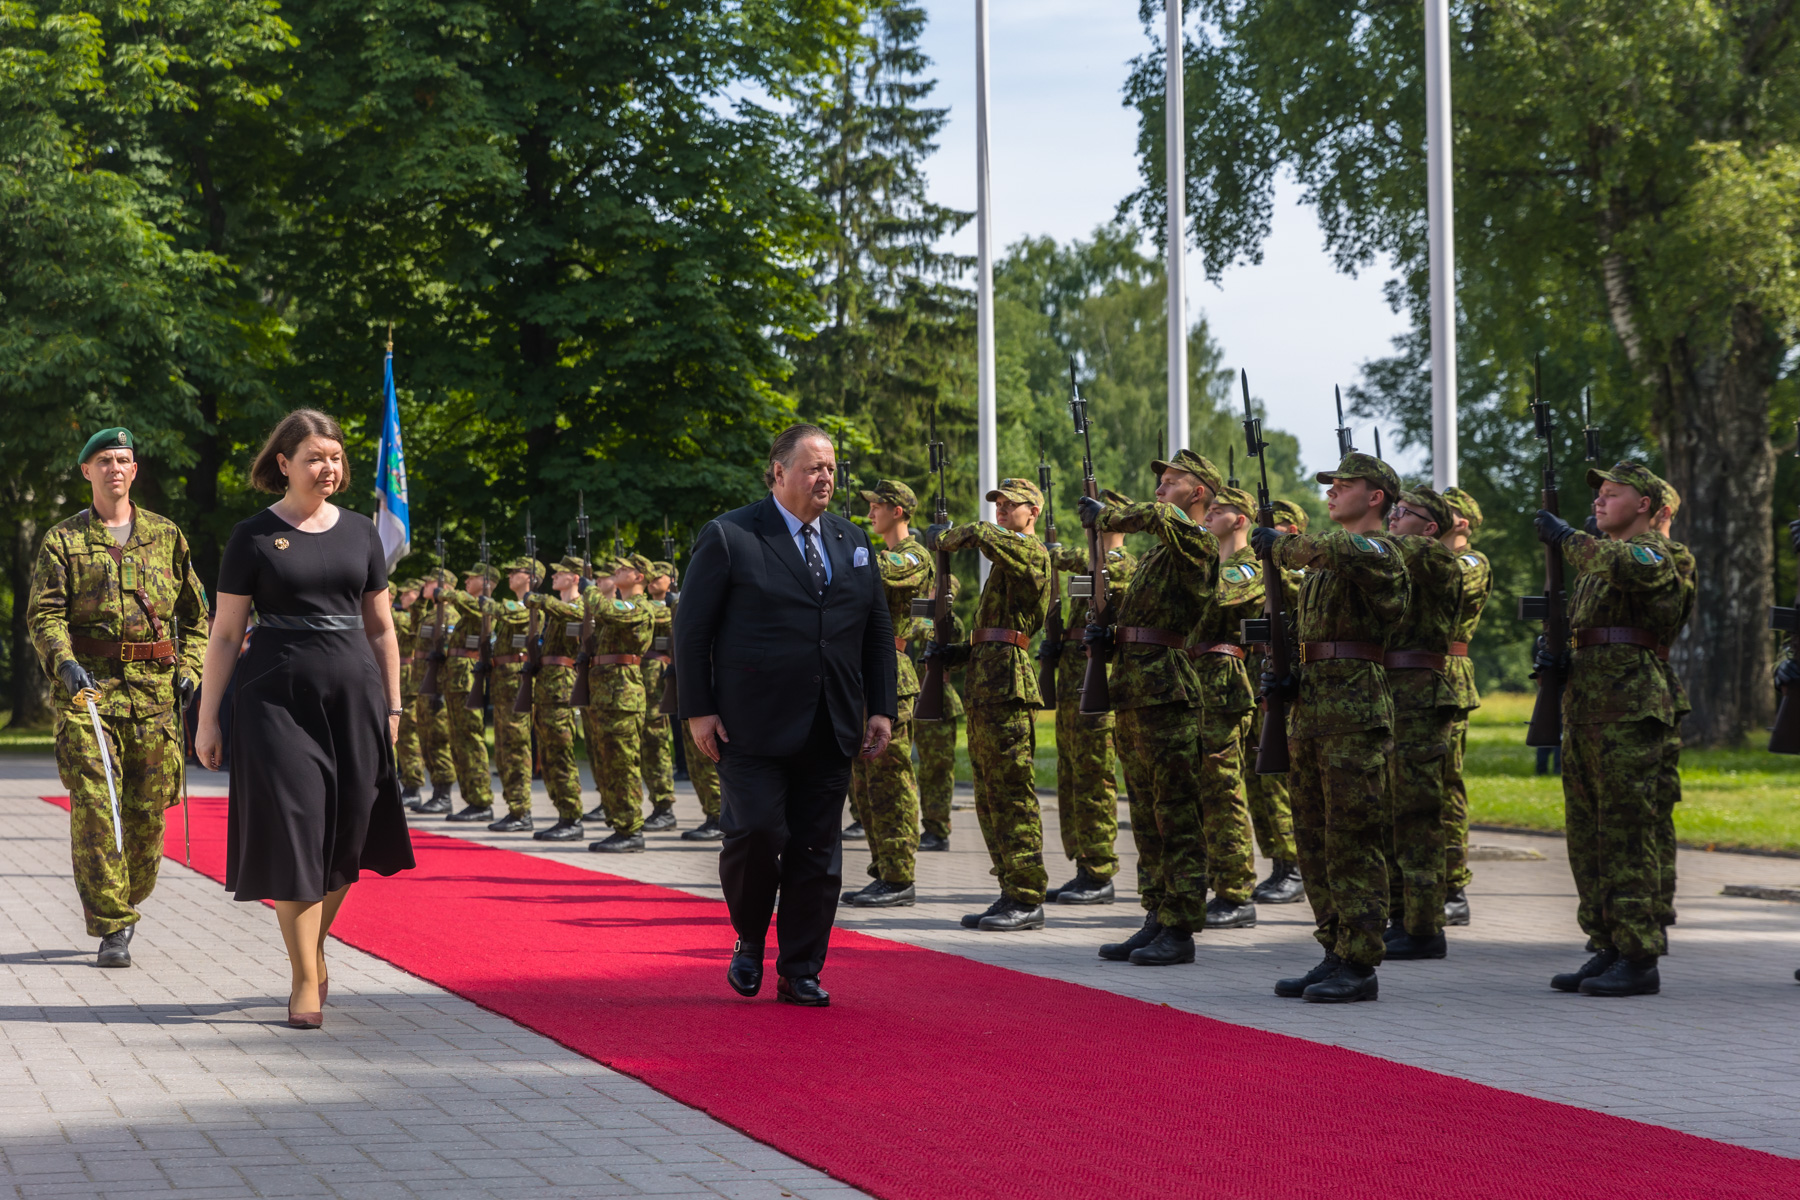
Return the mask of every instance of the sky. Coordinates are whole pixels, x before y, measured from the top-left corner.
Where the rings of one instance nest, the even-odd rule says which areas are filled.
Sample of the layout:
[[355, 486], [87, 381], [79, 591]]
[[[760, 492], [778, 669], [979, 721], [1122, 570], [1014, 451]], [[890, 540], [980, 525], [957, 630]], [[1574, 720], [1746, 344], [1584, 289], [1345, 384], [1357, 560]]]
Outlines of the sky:
[[[1135, 113], [1121, 104], [1130, 59], [1151, 48], [1133, 0], [990, 0], [991, 177], [996, 251], [1028, 235], [1048, 235], [1062, 241], [1085, 236], [1115, 215], [1119, 203], [1138, 184]], [[1388, 308], [1381, 287], [1393, 272], [1385, 262], [1353, 278], [1335, 269], [1314, 212], [1302, 203], [1298, 186], [1289, 182], [1278, 188], [1272, 227], [1261, 265], [1229, 267], [1217, 286], [1206, 279], [1201, 254], [1187, 251], [1189, 320], [1204, 313], [1229, 366], [1247, 368], [1254, 393], [1269, 404], [1270, 424], [1297, 435], [1307, 467], [1326, 470], [1337, 462], [1332, 388], [1357, 382], [1362, 362], [1389, 354], [1391, 339], [1407, 329], [1406, 319]], [[938, 84], [935, 101], [951, 111], [937, 151], [927, 162], [933, 200], [967, 210], [975, 209], [974, 0], [921, 0], [930, 17], [922, 42]], [[1388, 457], [1406, 473], [1421, 469], [1423, 451], [1396, 452], [1384, 436]], [[973, 222], [950, 245], [960, 253], [976, 252]], [[1359, 448], [1373, 445], [1366, 422], [1354, 432]]]

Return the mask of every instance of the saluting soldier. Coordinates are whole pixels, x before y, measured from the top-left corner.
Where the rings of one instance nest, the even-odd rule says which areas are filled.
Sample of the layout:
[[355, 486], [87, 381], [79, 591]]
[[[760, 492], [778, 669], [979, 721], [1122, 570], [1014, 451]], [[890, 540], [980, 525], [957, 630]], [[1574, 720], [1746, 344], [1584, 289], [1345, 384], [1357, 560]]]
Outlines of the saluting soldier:
[[910, 518], [917, 505], [916, 495], [903, 481], [879, 480], [875, 489], [859, 492], [869, 507], [870, 526], [886, 548], [875, 556], [894, 629], [898, 708], [890, 743], [877, 759], [856, 758], [852, 765], [849, 797], [857, 821], [864, 827], [869, 849], [871, 882], [859, 891], [846, 891], [844, 901], [858, 907], [910, 906], [915, 903], [915, 860], [919, 838], [919, 791], [912, 760], [913, 709], [920, 686], [912, 660], [905, 652], [912, 599], [931, 594], [935, 572], [931, 557], [910, 530]]
[[401, 674], [403, 712], [400, 718], [395, 754], [402, 785], [402, 803], [414, 808], [421, 802], [421, 789], [425, 781], [425, 764], [415, 712], [416, 689], [411, 668], [416, 658], [416, 646], [420, 612], [418, 602], [421, 592], [420, 581], [411, 578], [395, 582], [394, 593], [396, 598], [393, 614]]
[[[414, 697], [411, 707], [427, 775], [432, 785], [431, 796], [409, 802], [406, 807], [423, 815], [442, 815], [451, 812], [451, 789], [456, 780], [455, 765], [451, 750], [449, 714], [441, 692], [437, 697], [423, 697], [420, 692], [432, 655], [440, 656], [440, 666], [448, 662], [448, 655], [438, 647], [440, 636], [445, 646], [454, 635], [454, 612], [446, 605], [440, 610], [436, 601], [441, 591], [447, 598], [454, 582], [447, 569], [435, 568], [422, 579], [412, 662], [404, 667], [403, 694]], [[441, 634], [435, 627], [441, 610], [447, 627]]]
[[1449, 650], [1462, 614], [1462, 569], [1440, 536], [1452, 524], [1451, 509], [1434, 489], [1406, 490], [1388, 515], [1388, 535], [1399, 547], [1410, 585], [1406, 614], [1390, 631], [1385, 667], [1396, 715], [1391, 834], [1388, 853], [1389, 911], [1385, 958], [1393, 960], [1443, 959], [1448, 951], [1443, 932], [1445, 896], [1445, 777], [1460, 699], [1448, 668]]
[[1665, 498], [1659, 479], [1641, 464], [1626, 461], [1608, 471], [1588, 470], [1587, 481], [1600, 492], [1593, 505], [1598, 538], [1541, 509], [1534, 518], [1541, 541], [1561, 547], [1566, 563], [1580, 573], [1569, 593], [1573, 651], [1540, 643], [1534, 658], [1540, 669], [1570, 663], [1565, 691], [1563, 779], [1569, 860], [1579, 896], [1577, 918], [1595, 955], [1579, 969], [1553, 977], [1554, 989], [1603, 996], [1654, 994], [1661, 989], [1657, 961], [1667, 948], [1661, 897], [1668, 886], [1661, 830], [1673, 801], [1663, 780], [1678, 768], [1680, 719], [1690, 710], [1684, 691], [1667, 662], [1668, 649], [1687, 614], [1688, 593], [1669, 542], [1650, 527]]
[[1049, 554], [1034, 532], [1043, 497], [1034, 481], [1006, 477], [985, 498], [995, 504], [995, 520], [927, 529], [926, 549], [977, 549], [992, 565], [975, 611], [975, 626], [967, 643], [929, 645], [926, 658], [942, 655], [947, 668], [967, 664], [966, 718], [977, 815], [1002, 893], [984, 912], [964, 915], [962, 926], [989, 932], [1042, 928], [1047, 877], [1043, 861], [1041, 815], [1034, 780], [1035, 733], [1034, 712], [1041, 705], [1034, 664], [1029, 655], [1030, 637], [1041, 628], [1048, 606]]
[[532, 714], [542, 761], [542, 777], [559, 819], [553, 827], [533, 832], [534, 841], [573, 841], [584, 837], [580, 779], [574, 747], [579, 724], [572, 702], [583, 619], [583, 602], [580, 591], [584, 561], [568, 555], [553, 566], [551, 580], [553, 594], [531, 593], [524, 599], [528, 609], [536, 609], [541, 648], [538, 671], [533, 684]]
[[[935, 722], [915, 722], [913, 734], [919, 760], [917, 769], [922, 829], [918, 849], [923, 852], [948, 852], [953, 810], [955, 754], [958, 725], [966, 713], [952, 673], [945, 671], [943, 718]], [[937, 639], [933, 618], [914, 618], [910, 638], [921, 657], [927, 644]], [[952, 629], [941, 640], [948, 644], [964, 641], [962, 621], [951, 611]], [[960, 579], [952, 573], [948, 580], [952, 602], [960, 591]]]
[[1464, 763], [1470, 714], [1481, 704], [1469, 648], [1492, 588], [1492, 570], [1488, 558], [1470, 545], [1471, 535], [1482, 525], [1482, 511], [1473, 497], [1458, 487], [1449, 487], [1442, 494], [1452, 513], [1452, 526], [1442, 539], [1456, 557], [1462, 573], [1462, 606], [1447, 669], [1457, 695], [1458, 715], [1453, 725], [1451, 749], [1446, 768], [1445, 787], [1446, 892], [1445, 925], [1468, 926], [1471, 918], [1466, 889], [1472, 878], [1468, 857], [1469, 818]]
[[[1284, 904], [1297, 902], [1305, 897], [1305, 886], [1299, 870], [1287, 780], [1284, 774], [1261, 775], [1249, 769], [1246, 780], [1247, 799], [1258, 849], [1272, 863], [1269, 875], [1251, 892], [1255, 904]], [[1272, 501], [1275, 531], [1285, 534], [1303, 534], [1307, 530], [1308, 516], [1305, 510], [1290, 500]], [[1298, 609], [1301, 571], [1280, 571], [1284, 612], [1292, 616]], [[1245, 666], [1252, 680], [1259, 680], [1266, 668], [1267, 644], [1257, 643], [1246, 647], [1251, 652]], [[1247, 746], [1260, 747], [1266, 707], [1260, 696], [1246, 738]]]
[[1387, 633], [1407, 611], [1407, 577], [1398, 546], [1383, 533], [1383, 521], [1400, 494], [1394, 469], [1373, 455], [1352, 452], [1333, 470], [1315, 476], [1326, 485], [1328, 514], [1338, 528], [1318, 535], [1286, 535], [1262, 526], [1252, 532], [1252, 546], [1271, 549], [1276, 567], [1305, 570], [1298, 610], [1299, 676], [1279, 680], [1265, 672], [1264, 691], [1279, 689], [1296, 700], [1289, 713], [1290, 787], [1297, 845], [1324, 959], [1305, 975], [1278, 980], [1275, 994], [1318, 1002], [1377, 1000], [1376, 968], [1383, 958], [1388, 889], [1384, 852], [1389, 837], [1388, 790], [1396, 718], [1384, 667]]
[[197, 686], [208, 636], [205, 595], [183, 534], [173, 523], [130, 502], [130, 489], [138, 473], [132, 432], [114, 426], [95, 433], [84, 446], [77, 462], [92, 491], [90, 506], [49, 530], [36, 559], [25, 615], [42, 669], [56, 682], [55, 744], [60, 778], [69, 792], [73, 873], [89, 936], [99, 938], [98, 967], [130, 967], [129, 947], [142, 903], [153, 892], [164, 847], [164, 811], [181, 800], [185, 741], [177, 704], [185, 705]]
[[1117, 716], [1115, 735], [1131, 786], [1132, 830], [1138, 853], [1144, 923], [1127, 941], [1101, 946], [1100, 957], [1140, 965], [1170, 965], [1194, 961], [1194, 933], [1204, 927], [1206, 912], [1206, 849], [1203, 812], [1204, 788], [1198, 707], [1203, 695], [1195, 660], [1187, 653], [1188, 633], [1215, 604], [1219, 572], [1218, 543], [1198, 522], [1223, 481], [1215, 466], [1189, 449], [1180, 449], [1168, 460], [1150, 464], [1159, 481], [1154, 502], [1111, 507], [1084, 495], [1077, 503], [1082, 525], [1105, 532], [1153, 534], [1158, 543], [1139, 560], [1121, 607], [1106, 614], [1115, 624], [1089, 623], [1083, 637], [1093, 654], [1114, 654], [1110, 676], [1111, 701]]
[[594, 653], [588, 665], [590, 699], [585, 711], [585, 730], [591, 767], [605, 818], [613, 831], [607, 838], [590, 843], [588, 850], [601, 853], [635, 853], [644, 850], [642, 792], [639, 756], [646, 700], [640, 664], [654, 637], [655, 611], [648, 603], [618, 595], [620, 589], [642, 584], [643, 570], [636, 559], [627, 557], [612, 562], [610, 575], [601, 575], [585, 596], [585, 611], [592, 620]]
[[482, 708], [468, 708], [469, 693], [474, 689], [476, 667], [492, 632], [495, 603], [492, 594], [500, 573], [487, 562], [478, 562], [467, 570], [463, 589], [447, 592], [447, 607], [455, 613], [455, 635], [446, 644], [447, 659], [441, 666], [439, 684], [450, 734], [450, 748], [464, 808], [445, 819], [460, 822], [492, 822], [492, 781]]
[[644, 824], [644, 831], [661, 831], [677, 827], [674, 811], [673, 739], [671, 718], [659, 710], [671, 659], [673, 612], [667, 600], [675, 575], [673, 564], [639, 557], [646, 572], [642, 594], [655, 616], [652, 649], [645, 655], [642, 667], [646, 699], [640, 743], [640, 773], [653, 809]]
[[543, 565], [534, 558], [524, 555], [505, 564], [504, 571], [510, 595], [494, 607], [492, 626], [492, 670], [489, 682], [489, 703], [493, 714], [495, 758], [508, 813], [487, 826], [494, 832], [527, 832], [535, 828], [531, 814], [532, 746], [532, 713], [529, 706], [525, 712], [515, 713], [514, 706], [526, 669], [529, 653], [531, 615], [525, 599], [543, 578]]

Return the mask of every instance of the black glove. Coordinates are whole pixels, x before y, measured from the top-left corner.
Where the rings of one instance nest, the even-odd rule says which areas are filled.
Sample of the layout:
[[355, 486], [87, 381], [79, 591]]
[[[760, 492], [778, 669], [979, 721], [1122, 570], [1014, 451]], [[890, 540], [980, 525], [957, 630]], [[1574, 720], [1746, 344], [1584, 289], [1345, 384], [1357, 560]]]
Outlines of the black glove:
[[1602, 536], [1598, 525], [1597, 516], [1591, 513], [1585, 519], [1583, 525], [1583, 531], [1590, 535], [1597, 538]]
[[84, 689], [98, 689], [98, 684], [88, 672], [73, 658], [60, 664], [57, 668], [57, 676], [72, 697]]
[[447, 661], [447, 653], [443, 648], [437, 648], [427, 655], [427, 661], [441, 664]]
[[1077, 501], [1077, 512], [1081, 524], [1084, 528], [1093, 529], [1099, 517], [1105, 510], [1105, 506], [1100, 500], [1083, 494]]
[[482, 675], [488, 673], [490, 669], [488, 663], [478, 657], [472, 664], [471, 669], [473, 674], [478, 675]]
[[1532, 659], [1534, 670], [1531, 677], [1536, 679], [1539, 673], [1547, 671], [1559, 673], [1566, 671], [1568, 663], [1566, 653], [1557, 653], [1552, 650], [1546, 637], [1540, 635], [1536, 640]]
[[1576, 533], [1575, 528], [1558, 516], [1541, 509], [1534, 516], [1534, 521], [1540, 541], [1553, 546], [1559, 546]]
[[1299, 682], [1297, 677], [1291, 673], [1278, 677], [1271, 671], [1264, 671], [1259, 678], [1260, 692], [1261, 696], [1291, 700], [1297, 696], [1299, 689]]
[[943, 656], [943, 648], [936, 640], [928, 639], [924, 644], [920, 661], [928, 663]]
[[1250, 543], [1256, 553], [1260, 556], [1270, 551], [1278, 540], [1283, 536], [1279, 531], [1273, 528], [1259, 525], [1253, 528], [1250, 533]]
[[595, 585], [594, 581], [590, 580], [586, 578], [578, 577], [578, 594], [584, 593]]
[[1082, 641], [1092, 654], [1107, 655], [1113, 651], [1115, 644], [1114, 628], [1093, 622], [1085, 627]]
[[192, 677], [182, 676], [176, 682], [175, 689], [178, 706], [185, 711], [190, 705], [197, 690], [197, 683]]
[[943, 534], [949, 530], [952, 526], [941, 524], [934, 524], [926, 527], [922, 536], [922, 544], [927, 551], [935, 553], [939, 547], [939, 542]]
[[1796, 553], [1800, 553], [1800, 517], [1788, 523], [1788, 527], [1790, 538], [1790, 544], [1795, 549]]
[[1774, 676], [1775, 685], [1779, 688], [1786, 688], [1800, 684], [1800, 663], [1792, 658], [1785, 658], [1778, 663], [1775, 669]]

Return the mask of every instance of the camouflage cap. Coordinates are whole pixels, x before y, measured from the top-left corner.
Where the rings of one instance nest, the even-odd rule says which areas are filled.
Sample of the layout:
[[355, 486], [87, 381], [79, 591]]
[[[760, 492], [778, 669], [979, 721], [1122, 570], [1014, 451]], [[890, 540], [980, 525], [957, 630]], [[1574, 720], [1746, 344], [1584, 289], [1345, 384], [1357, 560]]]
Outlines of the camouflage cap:
[[85, 444], [77, 461], [78, 465], [84, 464], [103, 450], [123, 448], [132, 449], [135, 456], [135, 439], [128, 429], [121, 427], [110, 427], [101, 430], [92, 435]]
[[1642, 464], [1629, 461], [1621, 461], [1608, 471], [1590, 467], [1586, 474], [1586, 482], [1590, 488], [1598, 489], [1602, 482], [1613, 482], [1632, 487], [1652, 501], [1652, 513], [1666, 501], [1665, 485], [1661, 479]]
[[574, 555], [567, 555], [555, 563], [551, 569], [553, 573], [569, 573], [581, 577], [584, 567], [583, 559]]
[[520, 572], [527, 572], [534, 583], [542, 579], [544, 570], [543, 564], [534, 558], [527, 556], [521, 556], [506, 563], [504, 567], [505, 574], [509, 575]]
[[1408, 509], [1437, 524], [1439, 534], [1449, 533], [1452, 525], [1452, 510], [1443, 496], [1431, 488], [1423, 487], [1401, 493], [1400, 500]]
[[1243, 489], [1227, 486], [1220, 489], [1216, 498], [1216, 503], [1231, 507], [1247, 517], [1255, 518], [1257, 510], [1256, 498]]
[[673, 580], [678, 580], [678, 571], [673, 563], [665, 560], [657, 560], [650, 563], [650, 572], [646, 577], [647, 581], [666, 576]]
[[1135, 502], [1132, 498], [1111, 488], [1102, 488], [1101, 493], [1101, 498], [1107, 505], [1117, 507], [1129, 506]]
[[1215, 497], [1224, 485], [1224, 478], [1215, 465], [1202, 456], [1185, 448], [1178, 451], [1168, 460], [1155, 460], [1150, 464], [1159, 481], [1163, 471], [1173, 468], [1196, 476]]
[[414, 577], [408, 578], [390, 582], [390, 589], [396, 595], [410, 591], [422, 591], [422, 581]]
[[1682, 502], [1679, 492], [1665, 479], [1658, 477], [1657, 481], [1663, 490], [1663, 505], [1669, 508], [1671, 519], [1678, 513]]
[[1454, 514], [1467, 520], [1471, 530], [1479, 528], [1483, 520], [1482, 510], [1473, 497], [1458, 487], [1452, 486], [1443, 490], [1442, 497]]
[[1305, 533], [1309, 520], [1307, 512], [1295, 502], [1283, 498], [1272, 501], [1271, 507], [1276, 523], [1292, 525], [1298, 532]]
[[500, 579], [500, 573], [494, 566], [485, 562], [477, 562], [464, 572], [464, 578], [480, 576], [490, 583], [498, 583]]
[[996, 489], [990, 490], [984, 498], [990, 502], [1005, 498], [1016, 503], [1029, 504], [1042, 508], [1043, 504], [1042, 494], [1036, 483], [1030, 480], [1019, 478], [1002, 478]]
[[434, 582], [442, 586], [453, 587], [457, 582], [456, 578], [446, 567], [437, 567], [428, 572], [421, 578], [422, 582]]
[[1339, 479], [1363, 479], [1382, 489], [1390, 499], [1398, 499], [1402, 487], [1397, 474], [1389, 464], [1373, 455], [1357, 451], [1352, 451], [1345, 455], [1336, 470], [1319, 472], [1314, 476], [1318, 483], [1328, 485]]
[[872, 504], [881, 503], [898, 506], [910, 513], [917, 509], [917, 498], [912, 489], [901, 481], [883, 479], [878, 481], [874, 490], [862, 490], [859, 494], [864, 501]]
[[620, 561], [623, 568], [637, 571], [645, 581], [654, 578], [651, 560], [641, 554], [633, 553], [624, 556]]

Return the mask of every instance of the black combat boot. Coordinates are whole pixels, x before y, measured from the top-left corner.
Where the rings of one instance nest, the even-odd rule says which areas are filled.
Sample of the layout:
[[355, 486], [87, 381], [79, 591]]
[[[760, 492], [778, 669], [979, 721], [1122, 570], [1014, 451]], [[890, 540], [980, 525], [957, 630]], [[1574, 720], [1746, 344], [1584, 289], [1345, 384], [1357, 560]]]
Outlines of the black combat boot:
[[1390, 918], [1389, 924], [1383, 931], [1382, 938], [1385, 944], [1390, 944], [1406, 936], [1406, 932], [1403, 924], [1398, 918]]
[[1342, 960], [1334, 953], [1328, 952], [1321, 962], [1303, 976], [1278, 979], [1274, 989], [1276, 995], [1286, 998], [1300, 998], [1305, 992], [1307, 988], [1332, 976], [1342, 964]]
[[1146, 913], [1143, 925], [1129, 938], [1122, 942], [1105, 944], [1100, 947], [1098, 953], [1101, 958], [1110, 961], [1128, 961], [1133, 952], [1150, 944], [1161, 932], [1163, 927], [1154, 913]]
[[432, 794], [414, 810], [422, 815], [443, 815], [451, 812], [450, 785], [435, 785]]
[[1361, 967], [1342, 961], [1338, 968], [1331, 976], [1307, 987], [1302, 994], [1305, 1001], [1320, 1003], [1341, 1003], [1378, 1000], [1378, 982], [1374, 967]]
[[867, 834], [862, 824], [858, 821], [854, 821], [842, 831], [841, 838], [846, 841], [855, 841], [866, 840]]
[[1114, 884], [1110, 879], [1104, 879], [1090, 873], [1082, 866], [1075, 878], [1058, 890], [1055, 900], [1059, 904], [1082, 905], [1112, 904], [1115, 898]]
[[510, 814], [490, 824], [488, 830], [496, 832], [530, 832], [534, 827], [532, 818], [529, 814], [521, 815]]
[[680, 835], [683, 840], [698, 841], [721, 840], [724, 835], [716, 816], [707, 816], [700, 825], [692, 829], [686, 830]]
[[1257, 919], [1254, 903], [1236, 903], [1216, 896], [1206, 906], [1204, 918], [1204, 928], [1214, 930], [1255, 927]]
[[548, 829], [537, 831], [533, 834], [534, 840], [547, 841], [567, 841], [580, 840], [584, 835], [583, 822], [579, 820], [559, 819], [555, 825]]
[[1196, 949], [1192, 931], [1178, 930], [1166, 926], [1161, 928], [1156, 937], [1146, 945], [1130, 952], [1127, 961], [1134, 965], [1162, 966], [1194, 963]]
[[403, 806], [409, 810], [415, 810], [421, 802], [420, 790], [418, 786], [409, 786], [402, 789], [401, 796]]
[[1008, 903], [1007, 898], [1003, 895], [997, 899], [984, 911], [977, 913], [964, 914], [959, 920], [962, 927], [973, 930], [980, 928], [981, 921], [1002, 911]]
[[1620, 955], [1605, 971], [1582, 981], [1578, 989], [1581, 995], [1615, 997], [1659, 994], [1660, 981], [1656, 955], [1648, 955], [1634, 960]]
[[642, 827], [645, 832], [659, 832], [677, 828], [677, 821], [673, 811], [673, 801], [654, 804], [652, 813], [645, 819]]
[[1296, 863], [1279, 860], [1274, 860], [1268, 877], [1256, 886], [1251, 897], [1253, 903], [1285, 904], [1297, 902], [1305, 897], [1305, 886]]
[[132, 966], [129, 946], [132, 936], [132, 927], [128, 927], [105, 936], [101, 940], [95, 965], [104, 968], [126, 968]]
[[603, 853], [631, 853], [642, 852], [645, 848], [645, 841], [641, 833], [628, 834], [616, 831], [604, 839], [590, 843], [588, 847], [590, 852]]
[[1421, 960], [1441, 960], [1447, 957], [1447, 939], [1441, 931], [1430, 935], [1414, 935], [1403, 931], [1400, 937], [1386, 942], [1385, 959], [1402, 961]]
[[983, 917], [978, 924], [979, 930], [990, 932], [1006, 932], [1041, 929], [1045, 922], [1045, 913], [1042, 904], [1030, 904], [1006, 899], [1002, 907], [991, 915]]
[[944, 852], [950, 850], [949, 839], [929, 832], [924, 832], [921, 837], [918, 849], [923, 852]]
[[855, 895], [849, 902], [854, 907], [882, 908], [887, 907], [908, 907], [916, 904], [916, 891], [913, 883], [894, 883], [877, 880], [874, 884]]
[[1444, 909], [1446, 926], [1468, 926], [1470, 922], [1470, 906], [1464, 889], [1456, 888], [1447, 892]]
[[1552, 977], [1551, 984], [1553, 989], [1566, 992], [1578, 992], [1583, 982], [1604, 972], [1614, 964], [1618, 957], [1617, 951], [1609, 948], [1599, 951], [1586, 963], [1576, 971], [1558, 974]]
[[603, 803], [595, 805], [595, 808], [584, 813], [582, 819], [585, 821], [591, 821], [602, 822], [606, 820], [606, 815]]
[[446, 820], [452, 822], [491, 822], [493, 818], [491, 805], [478, 808], [471, 805], [458, 812], [446, 816]]

